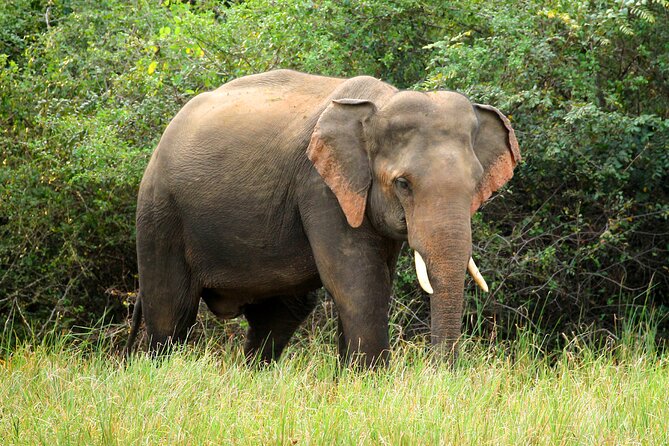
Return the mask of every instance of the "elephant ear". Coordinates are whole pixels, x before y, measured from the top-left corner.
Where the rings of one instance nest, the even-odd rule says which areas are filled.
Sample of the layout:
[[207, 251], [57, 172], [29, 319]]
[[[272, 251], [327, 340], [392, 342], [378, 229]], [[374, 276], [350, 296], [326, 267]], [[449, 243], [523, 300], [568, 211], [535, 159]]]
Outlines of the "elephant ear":
[[355, 99], [340, 99], [332, 101], [321, 115], [314, 129], [307, 151], [307, 155], [325, 182], [335, 195], [343, 211], [350, 226], [355, 228], [361, 225], [364, 217], [368, 191], [371, 183], [371, 174], [365, 142], [363, 124], [377, 109], [371, 101]]
[[479, 130], [474, 145], [474, 150], [484, 170], [484, 174], [478, 184], [474, 195], [470, 210], [472, 214], [497, 190], [512, 178], [515, 166], [521, 159], [518, 143], [513, 129], [507, 117], [494, 107], [488, 105], [474, 104], [479, 116]]

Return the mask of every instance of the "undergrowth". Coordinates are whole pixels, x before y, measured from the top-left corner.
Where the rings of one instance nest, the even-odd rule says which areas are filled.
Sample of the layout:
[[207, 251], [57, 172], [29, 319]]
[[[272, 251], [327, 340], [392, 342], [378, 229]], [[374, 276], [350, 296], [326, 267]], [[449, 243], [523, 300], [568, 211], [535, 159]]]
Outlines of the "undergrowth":
[[397, 340], [389, 366], [372, 371], [355, 370], [339, 364], [332, 331], [299, 335], [278, 362], [261, 368], [246, 365], [241, 350], [241, 339], [209, 336], [176, 349], [171, 355], [156, 360], [141, 351], [127, 360], [120, 355], [111, 339], [95, 335], [53, 335], [3, 348], [0, 363], [0, 435], [4, 445], [46, 444], [490, 444], [666, 444], [668, 440], [666, 390], [669, 386], [669, 356], [655, 349], [654, 333], [639, 323], [609, 346], [594, 346], [574, 336], [561, 351], [546, 351], [544, 337], [525, 330], [513, 342], [464, 338], [457, 361], [451, 365], [432, 357], [424, 344]]

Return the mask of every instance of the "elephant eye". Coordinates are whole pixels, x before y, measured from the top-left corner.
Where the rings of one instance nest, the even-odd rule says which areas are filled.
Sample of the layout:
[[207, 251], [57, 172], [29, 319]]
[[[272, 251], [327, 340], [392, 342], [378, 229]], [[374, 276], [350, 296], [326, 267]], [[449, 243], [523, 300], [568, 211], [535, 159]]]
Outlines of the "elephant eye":
[[402, 177], [397, 177], [394, 181], [395, 186], [401, 191], [406, 192], [410, 192], [411, 190], [411, 186], [409, 182], [406, 178]]

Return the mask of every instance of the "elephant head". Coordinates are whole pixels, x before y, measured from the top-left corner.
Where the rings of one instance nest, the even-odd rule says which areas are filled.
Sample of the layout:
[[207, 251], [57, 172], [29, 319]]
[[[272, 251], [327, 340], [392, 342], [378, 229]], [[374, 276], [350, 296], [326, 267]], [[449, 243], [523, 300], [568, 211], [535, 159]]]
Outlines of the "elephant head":
[[407, 241], [415, 253], [417, 273], [422, 287], [431, 295], [431, 340], [433, 345], [447, 353], [453, 351], [460, 336], [465, 273], [471, 258], [471, 232], [470, 217], [489, 196], [512, 177], [514, 167], [520, 159], [518, 144], [508, 119], [494, 107], [471, 103], [465, 96], [452, 92], [441, 91], [428, 93], [400, 91], [378, 106], [371, 101], [358, 99], [341, 99], [332, 101], [320, 116], [312, 136], [307, 155], [336, 197], [350, 226], [359, 228], [365, 216], [377, 231], [390, 238]]
[[460, 334], [462, 314], [465, 272], [468, 267], [474, 276], [480, 275], [471, 258], [471, 216], [489, 196], [512, 177], [514, 167], [520, 160], [518, 144], [508, 119], [493, 106], [473, 104], [463, 95], [444, 91], [425, 93], [404, 91], [396, 93], [380, 107], [368, 100], [352, 99], [334, 100], [321, 115], [312, 136], [307, 155], [337, 198], [349, 224], [354, 228], [361, 225], [365, 215], [377, 231], [390, 238], [407, 241], [414, 251], [417, 273], [421, 285], [430, 295], [432, 344], [445, 353], [453, 352]]

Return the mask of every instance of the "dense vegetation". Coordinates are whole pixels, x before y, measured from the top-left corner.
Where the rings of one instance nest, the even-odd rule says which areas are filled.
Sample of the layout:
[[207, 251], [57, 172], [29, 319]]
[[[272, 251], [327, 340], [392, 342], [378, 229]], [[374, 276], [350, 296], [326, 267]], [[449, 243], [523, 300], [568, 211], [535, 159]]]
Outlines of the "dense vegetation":
[[[2, 331], [34, 336], [101, 320], [123, 322], [128, 301], [137, 285], [133, 230], [136, 189], [151, 152], [170, 118], [193, 96], [239, 76], [281, 67], [337, 76], [370, 74], [407, 89], [447, 88], [462, 91], [476, 101], [494, 104], [511, 116], [525, 160], [509, 185], [478, 213], [474, 222], [474, 255], [493, 292], [481, 295], [471, 286], [465, 321], [468, 332], [477, 336], [508, 338], [521, 326], [546, 336], [547, 345], [561, 344], [565, 333], [592, 340], [616, 341], [630, 317], [666, 340], [669, 330], [669, 7], [667, 0], [515, 1], [368, 0], [359, 2], [330, 0], [162, 1], [16, 0], [0, 3], [0, 313], [6, 322]], [[406, 257], [398, 270], [393, 331], [406, 337], [425, 332], [427, 310]]]

